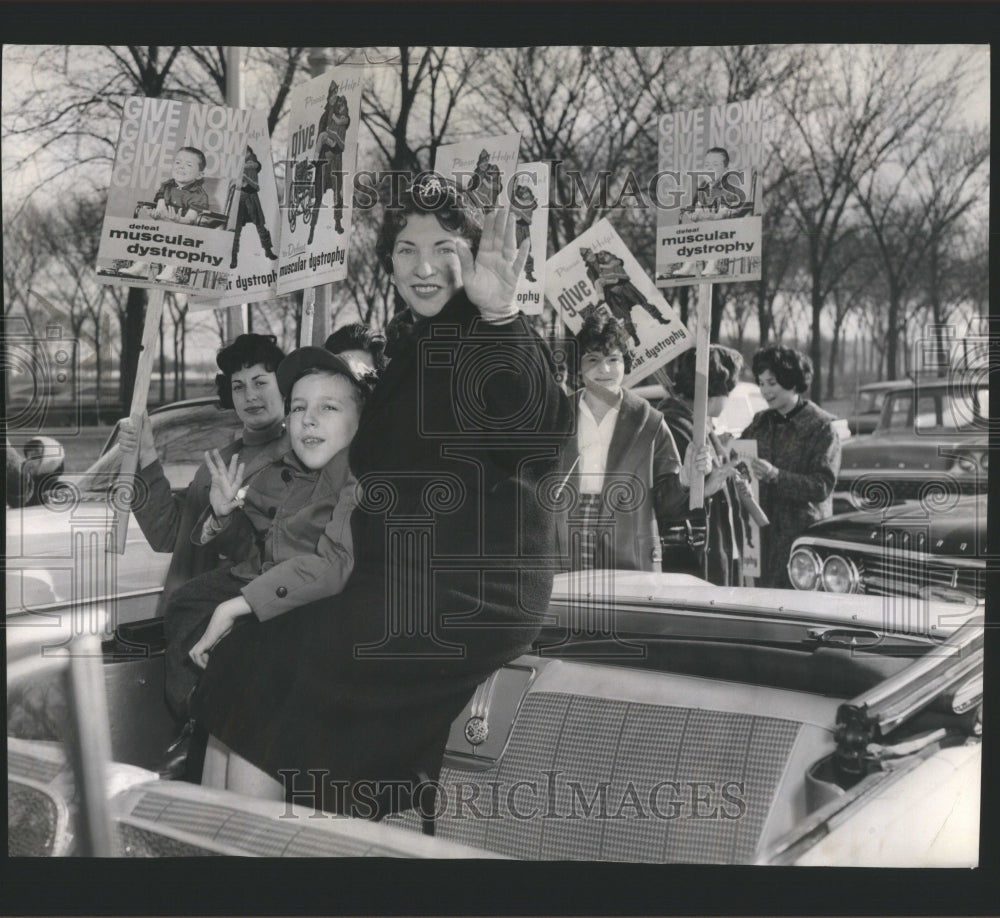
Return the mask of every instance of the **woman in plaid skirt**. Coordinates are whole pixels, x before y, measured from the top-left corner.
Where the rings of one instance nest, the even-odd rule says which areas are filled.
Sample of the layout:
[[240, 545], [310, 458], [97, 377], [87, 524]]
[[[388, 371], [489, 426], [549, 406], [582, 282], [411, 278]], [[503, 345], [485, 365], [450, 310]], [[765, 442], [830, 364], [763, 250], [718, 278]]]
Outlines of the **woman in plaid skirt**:
[[622, 388], [623, 377], [630, 371], [632, 361], [626, 330], [613, 318], [597, 315], [587, 317], [577, 337], [579, 370], [584, 386], [577, 395], [577, 435], [566, 442], [561, 459], [562, 475], [557, 532], [561, 563], [568, 569], [612, 569], [660, 571], [661, 554], [658, 520], [669, 519], [687, 499], [679, 483], [680, 460], [675, 443], [662, 414], [641, 398]]

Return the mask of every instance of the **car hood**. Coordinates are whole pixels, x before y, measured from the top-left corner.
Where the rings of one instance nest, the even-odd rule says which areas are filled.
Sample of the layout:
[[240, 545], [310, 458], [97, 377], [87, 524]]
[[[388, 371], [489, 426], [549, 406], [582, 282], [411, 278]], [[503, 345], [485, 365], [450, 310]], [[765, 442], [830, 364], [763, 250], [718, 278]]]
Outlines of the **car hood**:
[[959, 497], [949, 506], [925, 506], [921, 501], [911, 500], [885, 509], [855, 511], [838, 515], [814, 524], [803, 534], [807, 537], [833, 539], [865, 545], [881, 545], [883, 529], [895, 525], [900, 529], [918, 531], [926, 527], [928, 537], [927, 547], [931, 555], [972, 558], [985, 555], [987, 550], [987, 509], [985, 495]]

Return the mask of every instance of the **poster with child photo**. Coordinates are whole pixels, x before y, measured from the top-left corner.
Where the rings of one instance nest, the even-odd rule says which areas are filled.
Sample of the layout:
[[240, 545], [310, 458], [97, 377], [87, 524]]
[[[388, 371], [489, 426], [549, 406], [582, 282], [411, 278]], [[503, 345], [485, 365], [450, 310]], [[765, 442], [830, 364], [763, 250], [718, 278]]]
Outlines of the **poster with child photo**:
[[244, 163], [252, 112], [217, 106], [132, 96], [125, 101], [97, 258], [97, 272], [102, 283], [121, 286], [157, 288], [208, 295], [224, 291], [231, 263], [235, 227], [238, 219]]
[[765, 160], [770, 112], [764, 100], [757, 98], [685, 112], [665, 114], [659, 118], [659, 167], [656, 195], [657, 205], [656, 286], [664, 288], [711, 282], [753, 281], [761, 278], [763, 187], [761, 172]]
[[549, 259], [546, 268], [546, 298], [572, 333], [577, 333], [587, 317], [595, 312], [604, 312], [622, 325], [630, 337], [632, 353], [632, 370], [624, 379], [625, 387], [632, 386], [694, 345], [694, 338], [643, 270], [616, 231], [606, 219], [602, 219]]

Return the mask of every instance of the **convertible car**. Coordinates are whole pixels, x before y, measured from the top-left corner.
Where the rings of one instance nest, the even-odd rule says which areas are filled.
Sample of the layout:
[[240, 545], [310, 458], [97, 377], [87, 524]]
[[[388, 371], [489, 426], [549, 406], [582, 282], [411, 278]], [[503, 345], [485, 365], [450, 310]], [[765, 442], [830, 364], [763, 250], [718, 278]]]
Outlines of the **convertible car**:
[[453, 724], [440, 780], [420, 788], [411, 808], [376, 825], [361, 819], [326, 818], [314, 787], [294, 786], [294, 803], [280, 804], [157, 777], [151, 770], [173, 730], [163, 702], [162, 623], [154, 619], [155, 593], [133, 603], [131, 623], [114, 622], [103, 604], [49, 604], [42, 614], [26, 609], [7, 614], [8, 853], [17, 856], [372, 856], [806, 865], [975, 866], [978, 854], [983, 682], [983, 612], [981, 604], [709, 586], [685, 575], [592, 571], [559, 577], [540, 638], [531, 652], [490, 675]]

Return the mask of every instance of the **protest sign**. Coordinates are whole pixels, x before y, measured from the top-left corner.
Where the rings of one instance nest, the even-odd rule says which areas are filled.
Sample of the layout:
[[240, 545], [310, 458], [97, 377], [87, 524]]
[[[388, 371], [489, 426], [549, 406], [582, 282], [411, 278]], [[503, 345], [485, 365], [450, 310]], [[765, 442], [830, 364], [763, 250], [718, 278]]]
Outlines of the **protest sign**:
[[204, 293], [224, 290], [230, 263], [239, 202], [244, 153], [250, 126], [251, 112], [223, 107], [133, 96], [125, 101], [96, 266], [101, 283]]
[[520, 133], [499, 136], [475, 138], [439, 147], [436, 153], [434, 171], [444, 178], [454, 181], [460, 190], [465, 193], [487, 212], [505, 206], [509, 200], [511, 181], [516, 171], [520, 144]]
[[281, 294], [342, 280], [347, 276], [347, 261], [352, 218], [353, 186], [356, 167], [361, 89], [361, 78], [356, 68], [338, 67], [294, 89], [289, 96], [289, 138], [285, 166], [285, 189], [279, 257], [277, 292]]
[[[732, 508], [741, 514], [744, 534], [744, 540], [742, 558], [742, 572], [744, 577], [761, 577], [761, 528], [743, 506]], [[752, 471], [752, 461], [757, 458], [757, 441], [753, 439], [735, 439], [727, 444], [729, 461], [735, 464], [740, 475], [748, 482], [754, 498], [759, 504], [759, 483]]]
[[659, 117], [659, 170], [656, 188], [657, 211], [656, 286], [664, 288], [694, 284], [699, 274], [702, 282], [730, 282], [761, 279], [762, 200], [761, 168], [763, 164], [768, 113], [762, 99], [753, 99]]
[[603, 218], [549, 260], [546, 267], [546, 298], [572, 332], [577, 333], [587, 317], [598, 311], [606, 313], [619, 322], [630, 335], [633, 358], [631, 371], [624, 379], [625, 386], [634, 385], [693, 345], [694, 339], [677, 314], [655, 287], [609, 222]]
[[545, 284], [545, 272], [547, 251], [549, 186], [549, 166], [545, 163], [520, 164], [513, 177], [510, 195], [512, 211], [516, 220], [516, 242], [519, 246], [525, 237], [530, 239], [529, 255], [523, 273], [518, 282], [515, 301], [524, 314], [535, 315], [542, 313]]
[[191, 310], [230, 307], [270, 299], [277, 293], [277, 249], [280, 230], [280, 213], [266, 115], [264, 111], [253, 111], [247, 138], [231, 254], [229, 261], [230, 274], [222, 296], [191, 298]]

